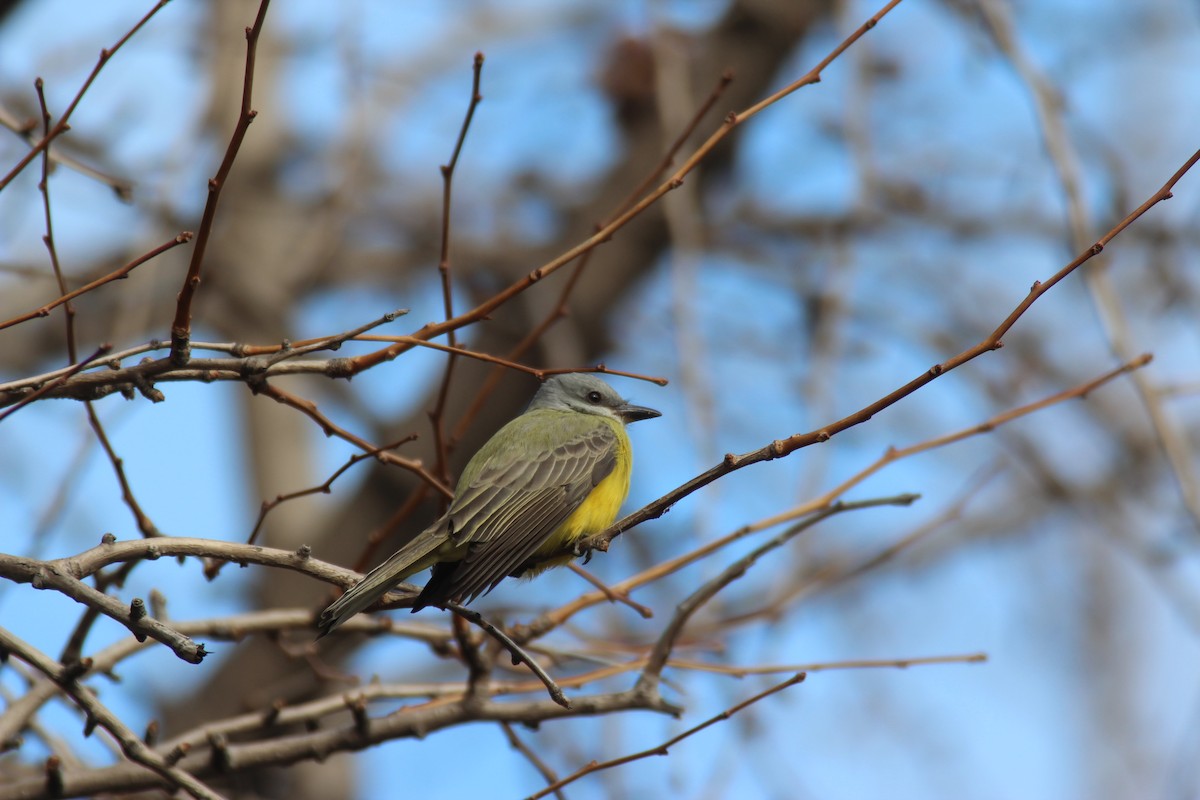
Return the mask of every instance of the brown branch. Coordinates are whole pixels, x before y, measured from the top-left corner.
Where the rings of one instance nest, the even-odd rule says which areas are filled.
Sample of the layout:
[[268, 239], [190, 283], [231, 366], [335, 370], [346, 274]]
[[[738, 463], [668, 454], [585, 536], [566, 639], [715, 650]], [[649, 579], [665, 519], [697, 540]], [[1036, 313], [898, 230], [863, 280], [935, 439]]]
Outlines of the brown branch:
[[620, 213], [634, 204], [643, 194], [674, 162], [675, 157], [695, 132], [703, 118], [710, 112], [734, 78], [733, 71], [726, 70], [718, 79], [717, 83], [664, 154], [659, 163], [643, 181], [637, 186], [617, 205], [615, 213]]
[[365, 452], [372, 452], [381, 462], [397, 466], [414, 474], [446, 497], [452, 497], [452, 491], [425, 468], [419, 459], [409, 459], [385, 452], [358, 436], [337, 425], [321, 412], [313, 402], [285, 391], [264, 380], [250, 385], [251, 391], [268, 397], [284, 405], [294, 408], [307, 416], [319, 425], [326, 436], [336, 436], [358, 447]]
[[247, 540], [247, 544], [254, 544], [269, 512], [282, 503], [302, 497], [318, 494], [331, 494], [333, 483], [353, 466], [368, 459], [374, 458], [380, 454], [397, 448], [414, 440], [416, 436], [411, 434], [395, 442], [353, 455], [321, 484], [292, 492], [278, 495], [272, 500], [262, 502], [257, 520]]
[[[236, 354], [234, 358], [192, 359], [182, 368], [167, 358], [143, 361], [133, 366], [120, 367], [121, 360], [143, 352], [165, 348], [161, 342], [154, 341], [111, 356], [93, 366], [109, 368], [102, 371], [86, 373], [57, 384], [47, 393], [49, 397], [83, 400], [96, 400], [116, 392], [128, 395], [136, 390], [156, 403], [164, 398], [153, 384], [168, 381], [195, 381], [210, 382], [220, 380], [241, 381], [252, 387], [267, 378], [294, 374], [318, 374], [335, 379], [350, 379], [353, 375], [346, 358], [294, 362], [298, 356], [322, 350], [338, 351], [345, 342], [408, 313], [406, 309], [399, 309], [345, 332], [296, 343], [285, 342], [270, 348], [232, 343], [193, 343], [194, 348], [222, 350]], [[63, 375], [64, 369], [0, 385], [0, 407], [26, 397], [28, 389], [39, 386], [42, 381]]]
[[179, 293], [171, 333], [170, 361], [181, 366], [190, 359], [191, 307], [194, 295], [200, 283], [203, 260], [212, 229], [221, 192], [227, 181], [242, 142], [257, 112], [251, 108], [254, 68], [258, 41], [265, 19], [269, 0], [261, 0], [253, 25], [245, 30], [247, 48], [241, 105], [238, 118], [222, 161], [215, 176], [208, 183], [208, 195], [185, 280]]
[[[55, 279], [61, 296], [68, 292], [68, 286], [58, 256], [53, 230], [49, 184], [50, 161], [48, 151], [43, 148], [41, 177], [39, 187], [43, 202], [43, 211], [45, 226], [43, 241], [47, 249]], [[74, 325], [75, 319], [75, 309], [69, 301], [64, 304], [67, 353], [67, 364], [75, 364], [78, 360]], [[44, 91], [44, 83], [40, 77], [35, 80], [35, 87], [43, 122], [44, 137], [48, 137], [51, 130], [50, 122], [51, 118], [46, 102]]]
[[[510, 723], [501, 721], [500, 726], [510, 746], [523, 756], [550, 785], [558, 781], [557, 773], [551, 768], [526, 744], [517, 736]], [[551, 792], [560, 800], [566, 800], [565, 796], [559, 789], [555, 789]]]
[[[444, 313], [447, 320], [453, 318], [453, 304], [450, 274], [451, 199], [454, 173], [460, 156], [475, 112], [483, 97], [480, 92], [481, 78], [484, 56], [483, 52], [477, 52], [474, 57], [471, 95], [450, 160], [440, 167], [443, 184], [440, 258], [438, 267], [441, 279], [443, 294]], [[449, 338], [451, 346], [457, 345], [452, 331]], [[448, 383], [450, 370], [448, 367], [446, 383]]]
[[565, 709], [571, 709], [572, 705], [559, 686], [530, 654], [526, 651], [511, 637], [497, 626], [491, 623], [478, 612], [453, 602], [447, 602], [443, 607], [478, 626], [494, 638], [511, 653], [513, 666], [523, 662], [546, 687], [552, 700]]
[[492, 667], [492, 660], [482, 649], [480, 641], [476, 641], [471, 635], [471, 628], [465, 617], [454, 614], [451, 619], [451, 628], [458, 650], [459, 656], [467, 668], [467, 685], [465, 697], [474, 700], [479, 700], [488, 696], [488, 685]]
[[[451, 218], [451, 202], [454, 172], [476, 109], [483, 98], [480, 92], [480, 85], [484, 56], [481, 51], [474, 55], [471, 95], [450, 160], [440, 167], [443, 180], [441, 244], [438, 268], [443, 292], [444, 320], [454, 318], [452, 290], [450, 253]], [[451, 353], [446, 363], [434, 408], [430, 413], [436, 456], [435, 472], [444, 483], [450, 484], [449, 463], [449, 448], [445, 437], [444, 416], [456, 362], [455, 354]], [[452, 348], [457, 346], [456, 332], [451, 330], [447, 339]]]
[[614, 375], [652, 383], [664, 387], [670, 382], [665, 378], [610, 368], [602, 362], [590, 367], [574, 367], [543, 369], [528, 366], [512, 360], [513, 356], [504, 358], [459, 346], [451, 346], [423, 340], [413, 336], [364, 335], [355, 337], [355, 341], [396, 342], [445, 352], [455, 356], [463, 356], [536, 377], [540, 382], [552, 375], [581, 372]]
[[[87, 637], [102, 613], [97, 607], [89, 606], [79, 620], [64, 646], [58, 661], [65, 665], [81, 661], [82, 650]], [[123, 587], [130, 573], [140, 562], [130, 561], [123, 564], [118, 568], [106, 573], [97, 573], [95, 577], [95, 587], [98, 591], [106, 593], [109, 587]], [[167, 622], [166, 615], [165, 598], [155, 590], [151, 590], [150, 595], [151, 615], [163, 622]], [[110, 534], [102, 538], [103, 543], [115, 538]]]
[[102, 447], [112, 467], [122, 493], [122, 500], [130, 510], [141, 533], [145, 538], [154, 538], [164, 536], [142, 508], [136, 498], [124, 469], [123, 460], [115, 451], [91, 402], [86, 402], [85, 407], [89, 423]]
[[999, 471], [995, 466], [982, 470], [966, 482], [957, 499], [936, 516], [923, 522], [919, 526], [864, 558], [849, 564], [842, 560], [831, 559], [824, 564], [818, 563], [799, 579], [784, 585], [783, 590], [759, 603], [756, 608], [723, 617], [716, 623], [726, 630], [764, 618], [777, 619], [780, 608], [795, 600], [848, 582], [873, 572], [951, 523], [959, 519], [969, 500], [977, 496], [982, 489]]
[[16, 656], [48, 677], [78, 706], [88, 715], [89, 720], [106, 730], [116, 739], [126, 757], [165, 782], [168, 786], [181, 788], [199, 800], [223, 800], [221, 796], [185, 770], [170, 765], [147, 745], [114, 714], [87, 688], [78, 683], [76, 674], [0, 627], [0, 649]]
[[493, 364], [499, 367], [528, 374], [543, 380], [545, 376], [545, 371], [522, 364], [515, 361], [474, 350], [458, 345], [445, 345], [435, 342], [429, 342], [410, 336], [403, 335], [399, 336], [371, 335], [358, 337], [358, 341], [389, 342], [401, 342], [447, 353], [453, 356], [461, 356]]
[[656, 685], [675, 645], [689, 619], [721, 590], [745, 574], [761, 557], [785, 544], [796, 536], [828, 518], [842, 512], [887, 505], [908, 506], [920, 497], [914, 494], [903, 494], [898, 496], [850, 502], [838, 502], [789, 527], [776, 536], [760, 545], [745, 556], [736, 560], [715, 577], [704, 583], [677, 606], [675, 614], [659, 636], [638, 681], [638, 687], [646, 691]]
[[785, 522], [821, 508], [891, 464], [914, 455], [956, 443], [975, 436], [989, 433], [1007, 423], [1072, 399], [1081, 399], [1097, 389], [1123, 375], [1135, 372], [1151, 363], [1153, 355], [1143, 354], [1134, 359], [1079, 385], [998, 414], [976, 425], [900, 448], [890, 447], [876, 460], [824, 494], [785, 513], [765, 520], [760, 525], [771, 525]]
[[[334, 482], [354, 465], [368, 459], [375, 458], [381, 453], [394, 449], [415, 439], [415, 435], [409, 435], [394, 443], [353, 455], [327, 479], [319, 485], [289, 493], [280, 494], [270, 501], [262, 501], [257, 519], [247, 540], [247, 544], [254, 544], [269, 513], [280, 504], [302, 497], [318, 494], [330, 494]], [[204, 570], [205, 577], [210, 581], [214, 579], [228, 562], [221, 560], [210, 560]]]
[[[568, 312], [568, 301], [590, 260], [592, 251], [588, 251], [578, 261], [568, 277], [551, 311], [511, 349], [507, 357], [510, 363], [523, 357], [557, 321], [565, 317]], [[726, 72], [686, 127], [664, 155], [660, 163], [625, 200], [618, 204], [613, 213], [618, 214], [627, 209], [673, 162], [675, 157], [702, 120], [715, 104], [733, 77]], [[450, 442], [452, 447], [458, 442], [490, 398], [504, 373], [499, 366], [490, 371], [471, 404], [456, 424]], [[596, 225], [596, 230], [601, 230], [612, 216]], [[660, 384], [667, 385], [664, 378]]]
[[62, 384], [111, 351], [111, 344], [104, 343], [89, 356], [68, 368], [60, 375], [33, 392], [25, 395], [16, 403], [0, 414], [0, 422], [10, 416], [22, 407], [35, 401], [58, 388]]
[[[191, 359], [185, 367], [176, 366], [168, 359], [147, 360], [132, 366], [93, 372], [86, 371], [58, 384], [43, 396], [47, 398], [93, 401], [118, 393], [131, 398], [134, 391], [141, 392], [153, 401], [162, 401], [163, 395], [154, 388], [154, 384], [166, 382], [201, 382], [230, 381], [248, 383], [259, 380], [290, 375], [321, 375], [334, 379], [348, 379], [347, 358], [268, 364], [258, 357], [220, 359]], [[25, 379], [0, 387], [0, 406], [10, 405], [28, 396], [30, 386], [37, 386], [41, 378]], [[91, 366], [98, 367], [113, 363], [113, 356]]]
[[[523, 723], [533, 725], [572, 716], [590, 716], [636, 710], [648, 710], [678, 715], [679, 709], [657, 696], [646, 696], [630, 690], [577, 698], [571, 711], [548, 700], [471, 703], [460, 701], [409, 709], [404, 713], [371, 719], [365, 731], [353, 722], [268, 740], [243, 743], [225, 742], [222, 762], [216, 765], [208, 748], [180, 748], [176, 758], [163, 757], [177, 768], [200, 778], [219, 773], [239, 773], [266, 766], [284, 766], [301, 761], [322, 760], [336, 753], [359, 751], [384, 742], [402, 738], [423, 738], [429, 734], [472, 721]], [[167, 778], [147, 774], [144, 769], [118, 765], [96, 769], [62, 770], [62, 797], [81, 797], [175, 785]], [[44, 790], [44, 778], [15, 781], [0, 787], [0, 800], [24, 800], [49, 796]]]
[[[606, 241], [668, 192], [678, 187], [705, 157], [739, 125], [800, 88], [818, 82], [824, 69], [882, 19], [901, 0], [891, 0], [883, 8], [844, 40], [812, 70], [783, 89], [740, 112], [731, 112], [714, 133], [687, 158], [681, 167], [655, 189], [582, 242], [560, 254], [470, 310], [449, 320], [425, 325], [412, 335], [417, 339], [430, 340], [484, 319], [497, 309], [532, 286]], [[361, 368], [392, 360], [414, 346], [410, 344], [398, 343], [357, 359]]]
[[36, 157], [47, 149], [52, 141], [69, 129], [68, 121], [84, 95], [98, 76], [100, 72], [113, 55], [155, 15], [170, 0], [160, 0], [157, 4], [146, 14], [110, 48], [102, 50], [96, 64], [56, 124], [46, 132], [22, 159], [0, 181], [0, 191], [7, 187], [16, 176]]
[[355, 571], [321, 561], [307, 554], [256, 545], [190, 537], [164, 537], [156, 539], [105, 540], [102, 544], [73, 556], [44, 561], [0, 553], [0, 577], [27, 576], [18, 582], [30, 582], [29, 576], [43, 568], [81, 580], [112, 564], [141, 560], [156, 560], [163, 557], [219, 558], [239, 564], [254, 564], [293, 570], [331, 584], [347, 587], [361, 579], [361, 575]]
[[650, 608], [631, 599], [626, 591], [610, 587], [582, 567], [575, 563], [568, 563], [568, 568], [596, 588], [607, 598], [610, 603], [619, 603], [627, 606], [632, 609], [645, 619], [653, 618], [653, 612]]
[[713, 664], [671, 658], [668, 663], [672, 668], [725, 675], [738, 678], [756, 675], [803, 672], [808, 673], [827, 671], [859, 669], [906, 669], [916, 666], [951, 664], [979, 664], [988, 662], [988, 655], [983, 652], [965, 654], [922, 657], [903, 659], [866, 659], [826, 662], [797, 665], [770, 665], [740, 666]]
[[185, 230], [169, 241], [141, 255], [119, 268], [79, 288], [64, 294], [57, 299], [34, 310], [0, 323], [0, 330], [20, 324], [34, 318], [48, 316], [51, 310], [57, 307], [110, 282], [126, 278], [132, 270], [177, 246], [189, 242], [193, 236], [192, 232]]
[[[131, 181], [104, 172], [64, 152], [59, 148], [48, 145], [46, 149], [52, 162], [59, 164], [84, 176], [93, 179], [110, 187], [121, 201], [128, 202], [132, 197], [134, 185]], [[32, 134], [33, 126], [22, 122], [14, 117], [11, 112], [0, 103], [0, 126], [9, 129], [31, 147], [35, 146], [39, 140]]]
[[570, 775], [527, 797], [526, 800], [537, 800], [591, 773], [622, 765], [652, 756], [668, 755], [669, 749], [683, 740], [715, 724], [726, 720], [747, 707], [765, 698], [804, 681], [807, 676], [803, 673], [798, 673], [790, 678], [731, 707], [653, 748], [602, 762], [593, 761]]
[[635, 525], [659, 517], [678, 501], [727, 474], [750, 465], [785, 457], [802, 448], [827, 441], [835, 435], [865, 422], [880, 412], [912, 394], [939, 377], [985, 353], [996, 350], [1003, 346], [1002, 339], [1037, 299], [1079, 267], [1101, 252], [1107, 244], [1155, 205], [1171, 197], [1173, 187], [1200, 159], [1199, 149], [1175, 173], [1162, 187], [1075, 259], [1044, 282], [1035, 282], [1026, 296], [994, 331], [979, 343], [936, 365], [896, 390], [854, 413], [817, 430], [774, 441], [760, 449], [739, 455], [730, 453], [718, 464], [599, 533], [578, 544], [579, 551], [591, 549], [606, 550], [612, 540]]
[[204, 646], [148, 615], [139, 600], [127, 604], [82, 582], [69, 568], [69, 560], [44, 561], [0, 554], [0, 576], [17, 583], [28, 583], [36, 589], [52, 589], [120, 623], [139, 639], [150, 637], [170, 648], [180, 659], [198, 665], [207, 654]]

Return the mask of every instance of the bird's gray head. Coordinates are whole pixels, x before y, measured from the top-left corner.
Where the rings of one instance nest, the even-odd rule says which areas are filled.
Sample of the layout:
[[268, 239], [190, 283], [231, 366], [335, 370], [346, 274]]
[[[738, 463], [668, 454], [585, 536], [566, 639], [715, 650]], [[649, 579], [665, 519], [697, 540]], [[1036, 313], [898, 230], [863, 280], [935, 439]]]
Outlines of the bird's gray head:
[[545, 409], [570, 410], [612, 418], [627, 424], [633, 422], [661, 416], [659, 411], [649, 408], [630, 404], [603, 380], [590, 373], [565, 373], [550, 377], [543, 383], [529, 405], [528, 410]]

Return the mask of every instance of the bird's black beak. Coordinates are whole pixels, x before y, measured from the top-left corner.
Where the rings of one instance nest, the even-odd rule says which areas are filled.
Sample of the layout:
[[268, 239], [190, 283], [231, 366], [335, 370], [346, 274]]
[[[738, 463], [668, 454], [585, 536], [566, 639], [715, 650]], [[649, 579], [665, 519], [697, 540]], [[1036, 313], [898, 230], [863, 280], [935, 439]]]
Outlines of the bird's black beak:
[[660, 411], [650, 408], [626, 403], [615, 410], [624, 423], [628, 424], [633, 422], [645, 420], [662, 416]]

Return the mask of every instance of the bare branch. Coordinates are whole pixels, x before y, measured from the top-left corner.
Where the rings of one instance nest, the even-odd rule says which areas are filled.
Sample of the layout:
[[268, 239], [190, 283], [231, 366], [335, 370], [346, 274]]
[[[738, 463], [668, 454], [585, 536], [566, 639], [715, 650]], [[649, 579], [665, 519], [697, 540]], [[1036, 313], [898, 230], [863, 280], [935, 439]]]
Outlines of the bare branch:
[[258, 41], [270, 0], [261, 0], [253, 25], [246, 29], [247, 48], [241, 107], [239, 116], [222, 161], [215, 176], [209, 181], [208, 196], [186, 276], [178, 297], [171, 333], [171, 349], [170, 360], [180, 367], [190, 359], [191, 306], [194, 295], [201, 281], [201, 272], [205, 253], [212, 230], [221, 191], [227, 181], [242, 142], [257, 113], [251, 106], [255, 60]]
[[721, 463], [636, 512], [618, 521], [608, 529], [579, 544], [580, 549], [606, 549], [609, 543], [623, 532], [647, 520], [659, 517], [676, 502], [723, 476], [743, 467], [788, 456], [799, 449], [827, 441], [835, 435], [869, 420], [876, 414], [900, 401], [939, 377], [985, 353], [996, 350], [1003, 346], [1002, 338], [1035, 302], [1051, 288], [1103, 250], [1108, 243], [1154, 206], [1171, 197], [1173, 187], [1200, 159], [1198, 149], [1159, 190], [1112, 228], [1094, 244], [1044, 282], [1035, 282], [1026, 296], [991, 334], [979, 343], [936, 365], [896, 390], [858, 411], [820, 429], [775, 441], [757, 450], [740, 455], [727, 454]]
[[[664, 182], [624, 212], [595, 232], [592, 236], [533, 270], [525, 277], [487, 299], [471, 310], [443, 322], [427, 324], [413, 334], [416, 339], [430, 340], [484, 319], [499, 307], [558, 270], [606, 241], [664, 195], [678, 186], [714, 148], [732, 132], [735, 127], [798, 89], [819, 81], [821, 72], [893, 9], [902, 0], [891, 0], [882, 9], [844, 40], [811, 71], [788, 86], [741, 112], [731, 112], [720, 127], [686, 159], [683, 165]], [[360, 368], [366, 368], [380, 362], [392, 360], [413, 346], [400, 343], [360, 358]]]
[[798, 673], [790, 678], [735, 705], [653, 748], [629, 755], [603, 762], [592, 762], [568, 776], [529, 796], [526, 800], [537, 800], [591, 773], [625, 764], [651, 756], [668, 754], [670, 748], [681, 741], [717, 723], [728, 719], [745, 708], [767, 697], [804, 681], [807, 676], [803, 673]]
[[826, 509], [816, 512], [806, 519], [789, 527], [779, 534], [732, 563], [716, 576], [703, 584], [677, 606], [675, 614], [659, 636], [637, 685], [644, 690], [656, 685], [681, 633], [691, 616], [711, 599], [722, 589], [745, 574], [762, 556], [782, 546], [796, 536], [831, 516], [844, 512], [887, 505], [907, 506], [919, 499], [918, 495], [907, 494], [890, 497], [851, 502], [838, 502]]
[[63, 561], [42, 562], [38, 560], [0, 554], [0, 576], [18, 583], [27, 583], [38, 589], [52, 589], [113, 619], [125, 626], [139, 639], [150, 637], [166, 645], [180, 658], [192, 664], [199, 664], [207, 654], [204, 647], [145, 613], [144, 609], [139, 613], [112, 596], [92, 588], [70, 573]]
[[194, 234], [185, 230], [169, 241], [141, 255], [119, 268], [79, 288], [64, 294], [57, 299], [34, 310], [0, 323], [0, 330], [17, 325], [35, 318], [48, 316], [51, 310], [80, 296], [111, 282], [126, 278], [132, 270], [177, 246], [189, 242]]
[[10, 416], [22, 407], [35, 401], [58, 388], [62, 384], [111, 351], [111, 345], [106, 343], [102, 345], [88, 357], [66, 369], [62, 374], [46, 383], [36, 390], [24, 396], [17, 402], [0, 414], [0, 422]]
[[171, 0], [158, 0], [160, 1], [110, 48], [102, 50], [96, 64], [58, 121], [4, 177], [0, 179], [0, 191], [7, 187], [18, 174], [41, 153], [48, 148], [51, 142], [69, 129], [68, 122], [75, 109], [102, 69], [117, 51], [133, 36], [160, 10]]
[[[5, 628], [0, 628], [0, 649], [21, 659], [47, 676], [77, 705], [86, 712], [89, 718], [113, 735], [127, 758], [139, 765], [139, 770], [149, 770], [157, 780], [164, 781], [167, 786], [181, 788], [198, 800], [222, 800], [222, 796], [210, 789], [188, 772], [168, 764], [110, 711], [96, 699], [95, 695], [77, 682], [76, 675], [71, 668], [61, 666], [47, 656], [11, 634]], [[55, 782], [54, 788], [67, 792], [65, 778], [60, 776]]]

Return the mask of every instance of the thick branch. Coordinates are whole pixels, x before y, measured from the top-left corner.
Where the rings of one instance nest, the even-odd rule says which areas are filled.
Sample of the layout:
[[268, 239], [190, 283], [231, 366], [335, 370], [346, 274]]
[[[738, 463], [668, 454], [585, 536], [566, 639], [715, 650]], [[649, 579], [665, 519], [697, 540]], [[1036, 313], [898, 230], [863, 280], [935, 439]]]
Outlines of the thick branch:
[[129, 606], [116, 598], [88, 585], [74, 575], [63, 561], [45, 561], [0, 554], [0, 576], [18, 583], [28, 583], [38, 589], [52, 589], [119, 622], [139, 639], [149, 637], [166, 645], [180, 658], [192, 664], [199, 664], [207, 654], [204, 647], [170, 627], [146, 614], [143, 607], [137, 611], [140, 600]]

